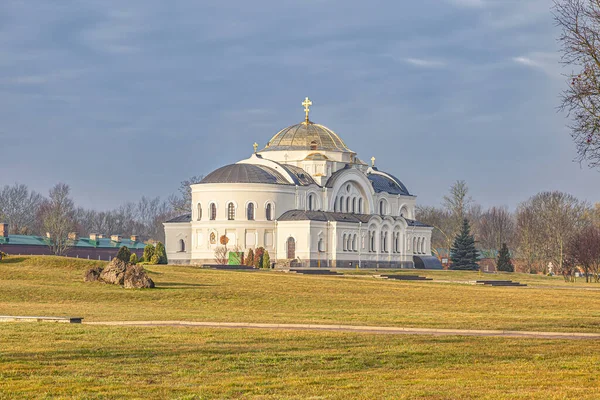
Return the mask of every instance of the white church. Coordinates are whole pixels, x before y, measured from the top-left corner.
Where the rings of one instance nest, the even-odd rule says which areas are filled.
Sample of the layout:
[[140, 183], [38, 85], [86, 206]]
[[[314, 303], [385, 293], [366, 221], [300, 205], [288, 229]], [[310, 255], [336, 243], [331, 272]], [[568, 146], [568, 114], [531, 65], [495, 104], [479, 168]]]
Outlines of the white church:
[[303, 267], [402, 268], [441, 268], [437, 259], [431, 256], [431, 237], [433, 228], [415, 220], [416, 198], [395, 175], [378, 170], [375, 165], [375, 158], [371, 158], [371, 165], [363, 162], [333, 130], [309, 120], [311, 102], [307, 97], [304, 102], [305, 118], [301, 123], [287, 127], [274, 135], [260, 152], [256, 143], [250, 158], [217, 169], [192, 186], [192, 213], [175, 218], [165, 223], [166, 247], [169, 262], [184, 264], [214, 264], [215, 248], [220, 245], [220, 237], [224, 235], [228, 238], [227, 248], [246, 252], [251, 248], [263, 247], [269, 252], [271, 260], [277, 264]]

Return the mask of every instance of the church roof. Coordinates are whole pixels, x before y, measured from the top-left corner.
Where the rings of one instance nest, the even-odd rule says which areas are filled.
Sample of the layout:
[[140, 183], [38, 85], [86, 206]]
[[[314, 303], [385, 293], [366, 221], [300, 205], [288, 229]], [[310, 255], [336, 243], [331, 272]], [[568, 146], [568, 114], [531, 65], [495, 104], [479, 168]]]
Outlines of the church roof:
[[[278, 221], [304, 221], [308, 220], [313, 221], [320, 221], [324, 222], [329, 221], [359, 223], [359, 222], [368, 223], [372, 218], [378, 214], [360, 214], [336, 212], [317, 211], [299, 210], [289, 210], [281, 215], [278, 219]], [[415, 220], [411, 220], [400, 216], [386, 216], [394, 219], [395, 220], [405, 220], [409, 226], [414, 227], [431, 227], [431, 226]]]
[[300, 150], [318, 150], [331, 151], [352, 152], [337, 134], [328, 128], [322, 125], [316, 124], [310, 121], [306, 121], [301, 123], [287, 127], [279, 132], [270, 140], [262, 151]]
[[191, 222], [192, 218], [192, 214], [190, 213], [186, 213], [188, 214], [185, 214], [178, 216], [166, 221], [166, 223], [174, 223]]
[[356, 223], [360, 222], [367, 223], [373, 215], [366, 214], [358, 214], [334, 212], [299, 210], [290, 210], [281, 215], [278, 219], [278, 221], [305, 221], [303, 220], [322, 221], [351, 222]]
[[393, 194], [409, 196], [411, 195], [406, 187], [400, 180], [396, 178], [392, 175], [386, 173], [387, 176], [381, 174], [371, 173], [367, 175], [376, 193], [385, 192]]
[[283, 177], [280, 173], [273, 169], [262, 165], [258, 165], [238, 163], [239, 164], [230, 164], [213, 171], [200, 181], [200, 184], [215, 183], [249, 183], [272, 184], [290, 185], [289, 181]]

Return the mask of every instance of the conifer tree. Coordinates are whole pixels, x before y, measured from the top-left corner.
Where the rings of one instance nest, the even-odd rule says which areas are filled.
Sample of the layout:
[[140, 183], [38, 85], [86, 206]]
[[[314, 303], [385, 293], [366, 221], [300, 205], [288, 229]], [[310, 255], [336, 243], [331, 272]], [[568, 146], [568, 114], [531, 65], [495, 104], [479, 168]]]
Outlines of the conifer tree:
[[119, 250], [116, 256], [116, 258], [121, 260], [125, 262], [129, 262], [132, 254], [128, 247], [124, 246], [122, 246]]
[[138, 260], [137, 254], [136, 253], [132, 253], [130, 258], [129, 263], [133, 265], [137, 264]]
[[146, 262], [150, 263], [152, 258], [155, 253], [155, 247], [151, 244], [147, 244], [144, 249], [143, 256], [143, 261]]
[[264, 253], [265, 249], [262, 247], [260, 247], [256, 249], [254, 256], [254, 267], [257, 268], [261, 268], [262, 266]]
[[479, 266], [477, 263], [479, 257], [477, 249], [475, 247], [475, 241], [473, 236], [470, 232], [470, 226], [468, 221], [465, 217], [460, 233], [456, 237], [453, 245], [451, 249], [451, 258], [452, 264], [451, 269], [458, 270], [478, 270]]
[[263, 269], [270, 269], [271, 265], [270, 258], [268, 251], [265, 250], [263, 255], [262, 266]]
[[159, 242], [158, 242], [156, 246], [155, 254], [158, 255], [159, 259], [158, 264], [167, 264], [168, 262], [165, 247], [163, 243]]
[[252, 248], [250, 248], [246, 257], [245, 264], [245, 265], [249, 266], [253, 266], [254, 264], [254, 252]]
[[510, 272], [514, 272], [514, 267], [512, 263], [509, 250], [505, 242], [503, 244], [498, 254], [497, 267], [497, 271]]

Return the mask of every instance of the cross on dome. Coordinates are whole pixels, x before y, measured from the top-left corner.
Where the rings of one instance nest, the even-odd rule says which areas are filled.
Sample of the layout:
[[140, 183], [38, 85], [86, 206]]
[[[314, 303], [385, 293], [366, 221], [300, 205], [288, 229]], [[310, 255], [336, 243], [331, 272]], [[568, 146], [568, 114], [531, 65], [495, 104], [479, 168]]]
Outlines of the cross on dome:
[[308, 123], [309, 121], [309, 115], [310, 109], [309, 107], [313, 104], [309, 97], [306, 97], [302, 104], [304, 106], [306, 117], [305, 122]]

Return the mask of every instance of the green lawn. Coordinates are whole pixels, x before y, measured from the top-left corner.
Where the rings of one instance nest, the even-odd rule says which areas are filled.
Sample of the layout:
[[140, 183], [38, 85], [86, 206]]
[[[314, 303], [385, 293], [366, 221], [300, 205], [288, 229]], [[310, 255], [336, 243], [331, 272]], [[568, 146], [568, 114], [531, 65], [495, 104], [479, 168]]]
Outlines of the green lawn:
[[[306, 276], [269, 271], [261, 272], [240, 272], [205, 270], [191, 267], [153, 266], [148, 269], [158, 288], [153, 290], [128, 290], [98, 283], [83, 283], [84, 270], [98, 262], [33, 257], [0, 264], [0, 314], [17, 315], [33, 315], [82, 316], [87, 321], [114, 320], [175, 320], [289, 323], [324, 323], [399, 326], [437, 328], [529, 330], [600, 332], [600, 292], [575, 288], [557, 278], [535, 277], [541, 281], [547, 280], [568, 290], [548, 287], [516, 288], [487, 287], [445, 282], [409, 282], [380, 280], [367, 275], [336, 277]], [[448, 272], [435, 272], [453, 282], [458, 273], [462, 280], [477, 279], [478, 273]], [[598, 284], [587, 284], [588, 288], [600, 288]], [[519, 280], [527, 274], [514, 277]]]
[[[600, 355], [596, 350], [598, 341], [581, 341], [480, 337], [385, 335], [355, 333], [159, 327], [135, 327], [24, 323], [0, 323], [0, 398], [208, 398], [340, 398], [349, 399], [402, 398], [447, 399], [489, 398], [590, 399], [598, 398]], [[99, 262], [47, 257], [14, 257], [0, 262], [0, 315], [36, 315], [81, 316], [87, 321], [126, 320], [176, 320], [242, 322], [321, 323], [451, 328], [600, 332], [600, 293], [598, 284], [566, 284], [561, 279], [514, 274], [483, 277], [524, 281], [535, 286], [524, 288], [483, 287], [459, 283], [481, 278], [476, 272], [418, 272], [436, 279], [432, 282], [402, 282], [377, 279], [364, 271], [350, 271], [343, 277], [306, 276], [269, 271], [243, 272], [204, 270], [191, 267], [157, 266], [147, 267], [158, 288], [151, 290], [127, 290], [115, 286], [83, 282], [83, 272]]]
[[167, 398], [202, 399], [217, 398], [308, 399], [342, 398], [347, 399], [462, 399], [477, 398], [500, 399], [596, 399], [600, 380], [597, 373], [600, 363], [600, 355], [588, 342], [522, 339], [459, 337], [400, 336], [344, 333], [214, 329], [105, 327], [50, 324], [14, 324], [3, 325], [0, 330], [0, 398]]

